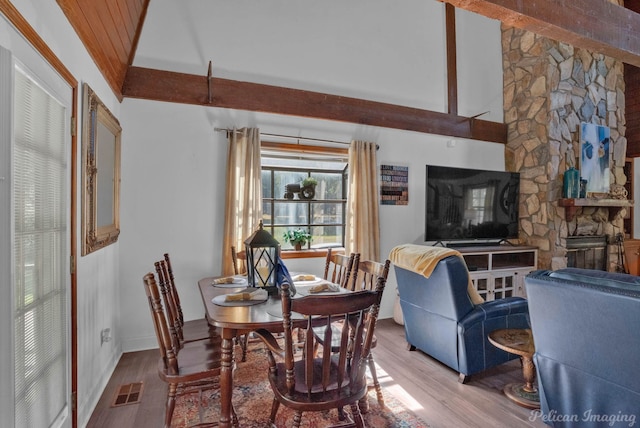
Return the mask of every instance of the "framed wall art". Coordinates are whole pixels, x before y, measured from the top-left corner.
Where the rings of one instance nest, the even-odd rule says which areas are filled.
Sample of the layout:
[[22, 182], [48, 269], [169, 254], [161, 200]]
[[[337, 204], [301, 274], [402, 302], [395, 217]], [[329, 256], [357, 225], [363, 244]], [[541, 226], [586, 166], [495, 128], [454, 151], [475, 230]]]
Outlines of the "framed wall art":
[[408, 166], [380, 165], [381, 175], [380, 196], [382, 205], [408, 205]]
[[85, 83], [83, 87], [83, 123], [82, 146], [82, 177], [83, 183], [82, 206], [82, 256], [88, 254], [113, 243], [117, 241], [120, 232], [119, 225], [120, 165], [120, 148], [121, 128], [118, 121], [101, 101], [89, 86]]
[[610, 131], [609, 127], [587, 123], [581, 123], [580, 128], [580, 178], [587, 180], [586, 188], [587, 196], [598, 196], [609, 193], [610, 187]]

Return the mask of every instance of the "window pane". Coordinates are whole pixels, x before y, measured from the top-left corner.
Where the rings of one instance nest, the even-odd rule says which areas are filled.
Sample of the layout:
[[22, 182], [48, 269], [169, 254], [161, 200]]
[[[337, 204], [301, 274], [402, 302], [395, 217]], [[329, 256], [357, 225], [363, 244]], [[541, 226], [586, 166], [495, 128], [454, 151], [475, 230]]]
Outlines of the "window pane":
[[318, 180], [318, 184], [316, 187], [316, 192], [315, 199], [343, 199], [343, 186], [342, 173], [318, 173], [314, 172], [310, 175]]
[[271, 225], [272, 223], [272, 206], [271, 201], [265, 201], [263, 200], [262, 208], [263, 212], [263, 223], [266, 227], [266, 225]]
[[343, 242], [343, 226], [314, 226], [311, 228], [312, 232], [312, 247], [319, 247], [332, 246], [328, 244], [334, 244], [337, 246], [341, 246]]
[[290, 226], [299, 225], [306, 225], [308, 222], [308, 204], [304, 203], [298, 203], [276, 202], [275, 205], [275, 211], [273, 220], [273, 224], [278, 225], [292, 225]]
[[315, 202], [311, 204], [312, 216], [311, 224], [343, 224], [343, 202]]
[[[284, 199], [285, 187], [288, 184], [298, 184], [308, 176], [307, 172], [284, 171], [274, 171], [274, 198], [279, 199]], [[298, 195], [294, 195], [294, 199], [298, 199]]]
[[271, 173], [272, 172], [267, 170], [263, 170], [261, 175], [262, 187], [262, 192], [263, 198], [271, 198], [273, 197], [272, 192]]

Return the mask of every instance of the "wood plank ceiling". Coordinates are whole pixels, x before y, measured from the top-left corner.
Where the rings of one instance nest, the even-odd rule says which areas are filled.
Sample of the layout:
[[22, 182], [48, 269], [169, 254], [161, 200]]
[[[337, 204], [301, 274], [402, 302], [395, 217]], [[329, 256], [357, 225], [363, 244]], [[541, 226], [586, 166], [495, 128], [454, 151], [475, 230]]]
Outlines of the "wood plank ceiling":
[[[142, 68], [132, 66], [138, 40], [144, 22], [149, 0], [56, 0], [119, 100], [125, 97], [140, 98], [328, 119], [458, 137], [506, 143], [506, 126], [498, 123], [458, 116], [455, 108], [446, 113], [423, 110], [378, 102], [260, 84]], [[544, 36], [603, 53], [633, 65], [640, 66], [640, 14], [611, 3], [607, 0], [539, 0], [532, 2], [517, 0], [447, 0], [446, 3], [502, 21], [511, 26], [528, 29]], [[457, 106], [456, 89], [449, 86], [450, 105]], [[448, 16], [447, 27], [455, 25]], [[456, 48], [449, 41], [448, 52]], [[208, 97], [210, 84], [214, 96]], [[449, 66], [450, 80], [455, 81]], [[455, 72], [455, 60], [450, 64]]]

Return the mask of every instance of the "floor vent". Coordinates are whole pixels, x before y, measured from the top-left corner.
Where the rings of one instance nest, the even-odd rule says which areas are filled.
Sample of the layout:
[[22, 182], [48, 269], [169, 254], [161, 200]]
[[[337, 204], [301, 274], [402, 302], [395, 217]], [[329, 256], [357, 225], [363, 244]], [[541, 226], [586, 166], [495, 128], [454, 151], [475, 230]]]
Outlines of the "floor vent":
[[139, 403], [141, 399], [143, 387], [143, 382], [137, 382], [135, 383], [126, 384], [120, 386], [113, 400], [112, 407], [120, 406]]

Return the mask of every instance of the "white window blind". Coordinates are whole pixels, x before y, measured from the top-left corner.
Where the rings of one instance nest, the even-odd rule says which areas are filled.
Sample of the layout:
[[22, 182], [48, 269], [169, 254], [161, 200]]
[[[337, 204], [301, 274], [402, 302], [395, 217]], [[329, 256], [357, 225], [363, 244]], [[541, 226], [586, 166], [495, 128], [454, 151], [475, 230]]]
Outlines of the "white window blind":
[[14, 278], [15, 427], [46, 427], [55, 426], [66, 417], [68, 410], [68, 291], [68, 203], [67, 195], [68, 179], [67, 150], [65, 134], [65, 107], [16, 66], [14, 90], [13, 206], [14, 210], [14, 243], [13, 254]]

